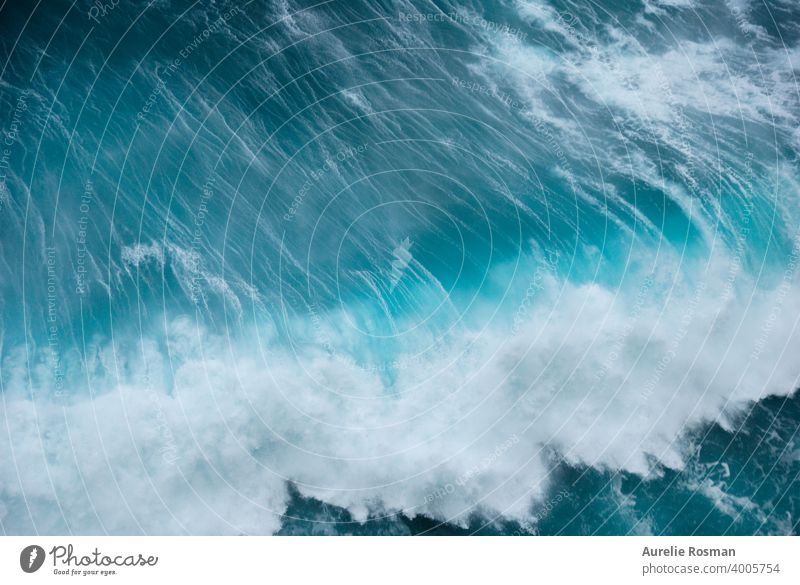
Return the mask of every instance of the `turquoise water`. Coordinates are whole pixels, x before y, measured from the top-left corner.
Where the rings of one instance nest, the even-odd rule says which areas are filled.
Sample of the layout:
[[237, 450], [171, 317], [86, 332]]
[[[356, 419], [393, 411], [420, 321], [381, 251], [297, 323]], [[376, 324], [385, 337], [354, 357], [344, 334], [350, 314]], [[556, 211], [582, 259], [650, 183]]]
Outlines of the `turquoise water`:
[[798, 96], [796, 72], [800, 17], [794, 3], [646, 2], [252, 2], [235, 3], [51, 3], [46, 10], [20, 5], [0, 9], [3, 148], [0, 202], [0, 407], [6, 432], [0, 433], [0, 525], [7, 534], [51, 533], [750, 534], [798, 533], [798, 326]]

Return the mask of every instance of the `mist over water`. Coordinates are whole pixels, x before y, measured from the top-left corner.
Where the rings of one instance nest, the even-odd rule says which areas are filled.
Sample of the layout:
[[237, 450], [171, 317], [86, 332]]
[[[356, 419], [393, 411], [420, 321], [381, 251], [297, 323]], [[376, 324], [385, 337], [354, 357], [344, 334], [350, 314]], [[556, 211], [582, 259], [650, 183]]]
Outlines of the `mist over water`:
[[48, 3], [48, 8], [6, 4], [0, 11], [0, 116], [4, 131], [0, 162], [0, 525], [5, 534], [501, 533], [506, 534], [796, 534], [800, 511], [798, 426], [800, 209], [798, 195], [800, 12], [791, 0], [592, 2], [287, 2], [254, 0], [235, 3]]

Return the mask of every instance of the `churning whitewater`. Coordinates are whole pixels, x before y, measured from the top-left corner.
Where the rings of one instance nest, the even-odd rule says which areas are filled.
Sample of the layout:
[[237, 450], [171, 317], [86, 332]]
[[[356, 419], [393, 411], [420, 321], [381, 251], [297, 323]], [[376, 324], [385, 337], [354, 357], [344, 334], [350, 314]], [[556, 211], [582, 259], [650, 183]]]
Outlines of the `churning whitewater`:
[[46, 12], [18, 4], [1, 10], [2, 189], [0, 193], [0, 524], [4, 534], [539, 533], [797, 533], [800, 407], [797, 398], [800, 297], [799, 100], [800, 10], [792, 0], [480, 1], [253, 0], [239, 3], [57, 2]]

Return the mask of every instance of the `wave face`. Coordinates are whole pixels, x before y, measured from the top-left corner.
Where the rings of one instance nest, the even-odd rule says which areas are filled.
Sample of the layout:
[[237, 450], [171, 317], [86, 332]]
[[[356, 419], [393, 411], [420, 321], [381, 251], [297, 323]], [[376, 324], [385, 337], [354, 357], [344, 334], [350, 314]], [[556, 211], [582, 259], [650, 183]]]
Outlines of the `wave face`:
[[413, 2], [254, 0], [248, 3], [48, 2], [47, 10], [9, 2], [0, 11], [4, 145], [0, 224], [0, 409], [0, 525], [5, 533], [221, 534], [304, 533], [798, 533], [798, 387], [800, 212], [798, 196], [800, 13], [794, 0], [728, 0]]

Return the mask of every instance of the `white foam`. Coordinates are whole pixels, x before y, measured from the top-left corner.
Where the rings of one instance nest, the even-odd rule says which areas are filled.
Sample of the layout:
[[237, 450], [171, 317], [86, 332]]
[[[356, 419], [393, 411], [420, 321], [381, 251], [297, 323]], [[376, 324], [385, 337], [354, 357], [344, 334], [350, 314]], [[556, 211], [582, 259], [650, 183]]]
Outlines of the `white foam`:
[[[0, 500], [7, 502], [4, 521], [7, 530], [28, 531], [26, 501], [39, 532], [59, 532], [63, 512], [74, 532], [102, 529], [114, 532], [262, 533], [277, 530], [287, 503], [286, 481], [295, 482], [302, 493], [348, 509], [358, 520], [381, 513], [423, 514], [463, 525], [474, 509], [531, 522], [531, 505], [548, 488], [546, 450], [555, 448], [571, 462], [649, 475], [654, 461], [679, 469], [683, 464], [682, 434], [694, 424], [726, 418], [747, 403], [771, 393], [786, 394], [797, 386], [799, 369], [788, 349], [800, 342], [795, 318], [770, 319], [778, 306], [781, 316], [800, 315], [796, 278], [782, 291], [755, 291], [742, 276], [730, 292], [724, 262], [701, 283], [663, 278], [624, 288], [623, 298], [595, 284], [565, 285], [550, 277], [515, 336], [502, 319], [458, 332], [429, 355], [394, 370], [391, 383], [380, 371], [370, 370], [310, 342], [291, 351], [271, 334], [231, 338], [212, 334], [186, 317], [170, 320], [168, 354], [151, 338], [119, 340], [115, 349], [103, 342], [89, 348], [89, 369], [98, 396], [77, 395], [63, 405], [46, 394], [46, 373], [34, 374], [35, 402], [27, 399], [24, 361], [7, 357], [3, 365], [6, 383], [3, 412], [8, 432], [0, 434], [0, 453], [7, 464], [0, 472]], [[419, 340], [406, 342], [398, 353], [412, 353]]]

